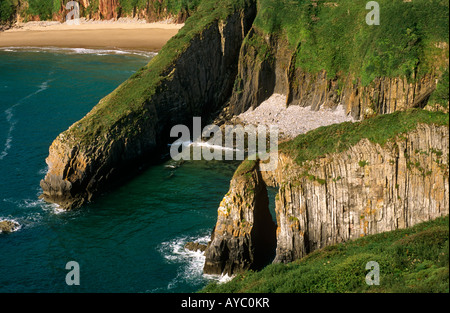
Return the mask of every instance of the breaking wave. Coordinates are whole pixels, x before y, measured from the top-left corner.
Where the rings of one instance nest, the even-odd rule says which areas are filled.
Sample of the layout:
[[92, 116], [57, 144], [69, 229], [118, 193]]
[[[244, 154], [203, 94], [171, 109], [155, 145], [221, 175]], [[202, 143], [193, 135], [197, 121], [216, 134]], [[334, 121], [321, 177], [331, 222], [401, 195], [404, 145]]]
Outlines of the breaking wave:
[[228, 281], [232, 278], [227, 275], [208, 275], [203, 273], [203, 268], [205, 260], [204, 252], [198, 251], [190, 251], [185, 248], [186, 243], [191, 242], [196, 242], [202, 244], [207, 245], [210, 239], [210, 233], [206, 233], [200, 236], [181, 236], [160, 244], [159, 251], [168, 264], [179, 264], [179, 269], [175, 278], [170, 281], [167, 286], [167, 290], [175, 289], [180, 284], [184, 283], [196, 285], [202, 284], [206, 281], [216, 281], [220, 283]]

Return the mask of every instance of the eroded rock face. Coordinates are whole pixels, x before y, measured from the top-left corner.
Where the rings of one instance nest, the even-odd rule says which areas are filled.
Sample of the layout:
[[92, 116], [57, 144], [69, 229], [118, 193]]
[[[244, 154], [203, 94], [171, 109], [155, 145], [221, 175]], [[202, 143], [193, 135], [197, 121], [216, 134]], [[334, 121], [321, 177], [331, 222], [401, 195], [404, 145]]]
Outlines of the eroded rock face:
[[189, 242], [185, 244], [184, 248], [187, 250], [195, 252], [200, 251], [200, 252], [204, 252], [206, 250], [207, 246], [203, 244], [201, 244], [197, 242]]
[[339, 105], [343, 105], [347, 114], [350, 114], [356, 120], [380, 114], [388, 114], [397, 111], [417, 107], [423, 108], [436, 87], [437, 73], [431, 72], [412, 84], [405, 78], [377, 78], [367, 86], [362, 85], [360, 81], [338, 76], [332, 79], [327, 78], [327, 74], [324, 70], [313, 74], [296, 67], [296, 52], [288, 48], [284, 41], [270, 35], [261, 33], [253, 27], [248, 36], [248, 40], [244, 41], [239, 60], [239, 71], [232, 97], [230, 101], [230, 108], [233, 114], [237, 115], [256, 107], [274, 93], [286, 95], [286, 105], [299, 105], [305, 107], [309, 107], [313, 110], [318, 110], [322, 107], [329, 108], [335, 108]]
[[[178, 23], [184, 23], [189, 16], [190, 11], [185, 11], [179, 12], [177, 16], [173, 16], [173, 15], [168, 8], [161, 4], [161, 0], [150, 0], [146, 6], [139, 9], [137, 4], [125, 12], [119, 0], [79, 0], [80, 10], [80, 16], [93, 20], [116, 20], [122, 17], [145, 19], [149, 22], [153, 22], [166, 19], [171, 18]], [[52, 15], [52, 20], [61, 22], [65, 22], [66, 16], [69, 11], [66, 7], [67, 1], [60, 0], [59, 10]], [[27, 20], [39, 20], [39, 17], [30, 15], [25, 9], [21, 9], [16, 20], [21, 21], [26, 17]], [[22, 6], [28, 6], [28, 2], [23, 2]]]
[[225, 274], [232, 275], [250, 269], [260, 269], [272, 261], [275, 255], [276, 235], [276, 227], [269, 210], [267, 190], [259, 169], [259, 164], [255, 161], [253, 165], [245, 171], [234, 175], [230, 185], [230, 190], [223, 199], [218, 210], [218, 219], [210, 242], [205, 253], [206, 259], [203, 271], [208, 274]]
[[220, 205], [214, 233], [206, 254], [205, 272], [217, 274], [227, 273], [232, 274], [248, 268], [259, 261], [255, 255], [251, 253], [254, 242], [267, 240], [267, 246], [273, 244], [266, 236], [271, 228], [266, 225], [264, 234], [252, 232], [251, 224], [242, 222], [251, 220], [267, 207], [265, 185], [278, 186], [280, 191], [276, 197], [277, 240], [275, 262], [287, 263], [303, 257], [312, 251], [334, 244], [369, 235], [408, 227], [449, 214], [449, 127], [419, 124], [415, 130], [403, 134], [383, 145], [375, 144], [365, 138], [344, 152], [331, 154], [299, 165], [287, 154], [279, 153], [277, 171], [261, 173], [256, 165], [244, 173], [233, 177], [229, 191]]
[[[49, 150], [49, 155], [46, 160], [48, 170], [45, 177], [40, 183], [43, 193], [40, 197], [49, 202], [58, 204], [63, 209], [70, 210], [81, 206], [92, 199], [95, 195], [105, 190], [117, 181], [126, 179], [136, 169], [135, 164], [144, 164], [151, 161], [156, 157], [149, 152], [158, 148], [153, 127], [152, 121], [146, 121], [142, 118], [136, 118], [132, 122], [127, 120], [118, 122], [113, 130], [103, 138], [94, 138], [90, 144], [77, 142], [69, 133], [62, 133], [54, 141]], [[140, 136], [128, 136], [121, 130], [129, 127], [141, 129]], [[101, 145], [97, 142], [101, 140]]]
[[[107, 129], [94, 130], [99, 118], [111, 119], [110, 114], [103, 104], [111, 94], [104, 99], [84, 118], [59, 135], [51, 145], [47, 159], [48, 173], [40, 184], [43, 190], [42, 199], [58, 204], [65, 209], [77, 208], [108, 188], [113, 184], [119, 183], [136, 168], [159, 159], [161, 153], [166, 148], [170, 138], [170, 129], [177, 124], [190, 125], [193, 115], [208, 118], [227, 101], [231, 93], [237, 71], [236, 61], [242, 41], [250, 28], [256, 13], [256, 7], [254, 3], [243, 9], [238, 9], [224, 20], [218, 20], [199, 32], [190, 42], [186, 49], [162, 75], [158, 90], [152, 97], [142, 94], [135, 98], [142, 103], [121, 113]], [[133, 81], [125, 83], [114, 92], [120, 93], [133, 92]]]
[[347, 151], [308, 162], [301, 167], [296, 164], [287, 156], [280, 154], [280, 165], [275, 175], [280, 189], [276, 204], [277, 221], [278, 229], [276, 262], [290, 262], [325, 246], [368, 235], [404, 228], [449, 214], [449, 171], [448, 150], [449, 130], [447, 126], [439, 126], [420, 124], [416, 130], [400, 136], [394, 141], [381, 146], [364, 139]]

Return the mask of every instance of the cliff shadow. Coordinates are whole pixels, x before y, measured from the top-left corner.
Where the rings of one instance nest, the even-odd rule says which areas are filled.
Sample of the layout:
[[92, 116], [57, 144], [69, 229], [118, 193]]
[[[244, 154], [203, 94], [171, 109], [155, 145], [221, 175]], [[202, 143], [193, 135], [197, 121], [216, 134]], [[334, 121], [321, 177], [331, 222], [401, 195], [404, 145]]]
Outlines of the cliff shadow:
[[277, 238], [276, 231], [277, 229], [275, 211], [275, 199], [278, 188], [268, 187], [262, 178], [261, 174], [258, 170], [258, 175], [261, 180], [256, 191], [254, 211], [254, 226], [251, 234], [252, 238], [252, 244], [254, 248], [254, 257], [251, 269], [255, 270], [259, 270], [272, 263], [276, 256]]

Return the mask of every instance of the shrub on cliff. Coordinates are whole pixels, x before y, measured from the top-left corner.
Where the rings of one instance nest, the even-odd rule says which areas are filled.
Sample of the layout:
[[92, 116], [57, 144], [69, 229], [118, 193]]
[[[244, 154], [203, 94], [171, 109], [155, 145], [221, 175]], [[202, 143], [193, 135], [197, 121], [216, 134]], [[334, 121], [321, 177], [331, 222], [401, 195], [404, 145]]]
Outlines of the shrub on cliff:
[[61, 0], [28, 0], [28, 9], [27, 13], [31, 15], [38, 16], [39, 16], [40, 20], [49, 20], [52, 18], [53, 14], [58, 12], [61, 6]]
[[[365, 7], [367, 2], [355, 1], [341, 1], [331, 2], [327, 0], [310, 1], [306, 0], [293, 1], [259, 0], [259, 13], [254, 24], [262, 33], [285, 37], [288, 45], [296, 52], [295, 66], [313, 74], [325, 69], [329, 78], [334, 78], [339, 75], [349, 76], [355, 79], [360, 79], [363, 85], [367, 85], [377, 77], [406, 77], [411, 80], [420, 77], [435, 67], [436, 56], [445, 51], [439, 43], [448, 43], [449, 33], [449, 2], [444, 0], [426, 0], [404, 1], [378, 0], [380, 8], [380, 25], [366, 25], [366, 16], [369, 12]], [[448, 45], [445, 53], [448, 59]]]
[[0, 0], [0, 24], [6, 23], [11, 21], [15, 12], [16, 4], [17, 6], [17, 1], [15, 0]]
[[[139, 12], [148, 17], [152, 16], [152, 19], [161, 19], [169, 17], [179, 17], [178, 22], [182, 22], [196, 10], [201, 0], [119, 0], [116, 8], [112, 7], [108, 9], [112, 10], [115, 9], [119, 16], [117, 17], [133, 17], [137, 16]], [[65, 4], [71, 0], [25, 0], [20, 5], [25, 8], [19, 11], [19, 15], [25, 20], [37, 17], [41, 20], [51, 20], [55, 14], [59, 13], [59, 18], [65, 18]], [[12, 20], [14, 15], [18, 8], [19, 4], [18, 0], [0, 0], [0, 22], [4, 23]], [[80, 1], [80, 16], [93, 18], [99, 10], [101, 0], [91, 0], [86, 8]], [[104, 18], [100, 14], [100, 18]]]

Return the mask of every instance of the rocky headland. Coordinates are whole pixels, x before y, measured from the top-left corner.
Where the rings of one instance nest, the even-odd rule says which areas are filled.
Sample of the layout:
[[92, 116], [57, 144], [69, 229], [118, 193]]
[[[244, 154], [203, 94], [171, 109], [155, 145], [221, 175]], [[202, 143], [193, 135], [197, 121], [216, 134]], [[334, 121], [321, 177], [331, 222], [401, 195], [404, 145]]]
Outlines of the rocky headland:
[[[273, 0], [232, 0], [220, 1], [204, 0], [177, 35], [173, 37], [153, 60], [101, 101], [81, 120], [59, 135], [51, 145], [47, 162], [49, 169], [41, 184], [44, 200], [58, 204], [65, 209], [78, 208], [123, 179], [125, 175], [146, 164], [158, 161], [167, 150], [170, 130], [176, 124], [191, 125], [193, 115], [212, 121], [222, 112], [227, 120], [239, 115], [251, 123], [251, 113], [265, 115], [269, 110], [258, 112], [258, 106], [275, 94], [285, 102], [266, 122], [283, 124], [291, 139], [280, 145], [277, 170], [271, 172], [260, 171], [260, 161], [243, 161], [232, 179], [230, 189], [219, 207], [216, 226], [206, 250], [205, 273], [232, 274], [249, 269], [259, 269], [269, 262], [290, 262], [327, 245], [385, 231], [413, 226], [417, 223], [448, 214], [449, 207], [448, 162], [448, 90], [448, 47], [448, 4], [423, 1], [399, 2], [380, 1], [385, 8], [386, 22], [375, 29], [365, 24], [366, 10], [351, 0], [334, 5], [319, 1], [301, 3]], [[267, 189], [269, 185], [279, 188], [276, 200], [276, 225], [272, 220], [268, 207]], [[324, 119], [316, 126], [329, 125], [315, 130], [297, 114], [307, 108], [309, 114]], [[399, 20], [398, 11], [408, 17]], [[425, 111], [425, 106], [439, 112]]]
[[[324, 247], [364, 236], [413, 226], [424, 221], [432, 220], [449, 214], [448, 152], [449, 132], [448, 125], [423, 124], [418, 123], [415, 128], [379, 144], [365, 138], [342, 152], [326, 154], [298, 164], [295, 152], [283, 145], [278, 156], [279, 163], [276, 171], [270, 172], [259, 171], [258, 161], [245, 161], [234, 175], [228, 191], [218, 209], [217, 223], [206, 252], [205, 273], [233, 275], [247, 269], [256, 269], [260, 267], [253, 256], [259, 254], [258, 262], [269, 257], [270, 261], [286, 263], [299, 259], [311, 252]], [[278, 187], [275, 204], [276, 208], [276, 231], [271, 223], [266, 186]], [[261, 227], [265, 230], [261, 235], [252, 229]], [[369, 127], [363, 121], [360, 127]], [[261, 246], [256, 243], [262, 241], [266, 243]]]

